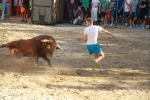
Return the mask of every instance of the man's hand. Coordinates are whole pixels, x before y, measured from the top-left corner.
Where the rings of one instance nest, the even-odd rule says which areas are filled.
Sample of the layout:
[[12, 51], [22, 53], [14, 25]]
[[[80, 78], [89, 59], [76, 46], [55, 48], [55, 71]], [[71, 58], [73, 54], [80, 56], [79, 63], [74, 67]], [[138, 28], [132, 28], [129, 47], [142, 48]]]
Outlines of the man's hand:
[[98, 13], [100, 14], [101, 13], [100, 9]]

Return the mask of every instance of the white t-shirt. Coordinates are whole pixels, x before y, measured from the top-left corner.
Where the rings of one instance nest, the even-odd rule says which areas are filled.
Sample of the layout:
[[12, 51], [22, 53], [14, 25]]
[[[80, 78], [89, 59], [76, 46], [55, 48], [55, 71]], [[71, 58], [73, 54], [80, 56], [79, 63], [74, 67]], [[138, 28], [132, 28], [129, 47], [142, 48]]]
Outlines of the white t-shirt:
[[129, 12], [130, 11], [130, 7], [126, 4], [126, 2], [129, 4], [131, 4], [131, 0], [127, 0], [125, 3], [125, 8], [125, 12]]
[[91, 5], [92, 5], [92, 9], [98, 9], [98, 4], [101, 2], [98, 0], [92, 0]]
[[86, 28], [85, 27], [84, 34], [87, 34], [87, 44], [97, 44], [97, 40], [99, 31], [102, 31], [102, 28], [99, 26], [94, 25], [90, 26]]

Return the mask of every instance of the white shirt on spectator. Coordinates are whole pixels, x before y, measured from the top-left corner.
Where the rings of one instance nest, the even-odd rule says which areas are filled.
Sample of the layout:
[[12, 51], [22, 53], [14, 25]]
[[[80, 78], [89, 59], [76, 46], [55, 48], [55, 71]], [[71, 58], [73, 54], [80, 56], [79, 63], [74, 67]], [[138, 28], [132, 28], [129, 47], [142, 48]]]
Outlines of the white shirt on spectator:
[[102, 31], [102, 28], [100, 26], [92, 25], [90, 26], [86, 28], [85, 27], [84, 34], [88, 35], [87, 36], [87, 44], [90, 44], [88, 45], [93, 44], [97, 44], [97, 40], [99, 31]]
[[98, 0], [92, 0], [91, 5], [92, 5], [92, 9], [97, 9], [98, 11], [98, 4], [101, 2]]
[[128, 5], [129, 3], [130, 5], [132, 0], [124, 0], [126, 1], [125, 4], [125, 12], [129, 12], [130, 11], [130, 7], [126, 4], [127, 1]]

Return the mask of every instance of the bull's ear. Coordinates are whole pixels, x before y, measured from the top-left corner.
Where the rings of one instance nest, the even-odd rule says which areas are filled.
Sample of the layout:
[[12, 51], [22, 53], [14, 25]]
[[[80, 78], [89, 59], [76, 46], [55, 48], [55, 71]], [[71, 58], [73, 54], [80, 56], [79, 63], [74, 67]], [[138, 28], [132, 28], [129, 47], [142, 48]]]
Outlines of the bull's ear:
[[57, 48], [55, 49], [60, 49], [61, 51], [65, 51], [57, 44]]

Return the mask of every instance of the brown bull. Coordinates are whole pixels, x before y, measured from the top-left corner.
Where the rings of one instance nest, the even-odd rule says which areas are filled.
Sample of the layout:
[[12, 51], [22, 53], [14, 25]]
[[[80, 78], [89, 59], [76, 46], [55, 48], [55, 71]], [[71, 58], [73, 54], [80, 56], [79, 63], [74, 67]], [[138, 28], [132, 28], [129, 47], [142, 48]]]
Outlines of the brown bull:
[[47, 65], [51, 65], [50, 62], [50, 58], [52, 57], [53, 53], [56, 49], [59, 49], [63, 51], [63, 50], [56, 42], [53, 37], [46, 35], [40, 35], [38, 36], [37, 36], [33, 38], [29, 39], [24, 39], [23, 41], [23, 39], [15, 41], [10, 42], [6, 44], [2, 44], [0, 47], [2, 48], [3, 47], [8, 47], [10, 51], [10, 55], [12, 56], [17, 54], [21, 55], [19, 54], [24, 54], [28, 56], [34, 56], [36, 59], [36, 64], [38, 64], [38, 58], [41, 57], [49, 64]]

